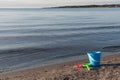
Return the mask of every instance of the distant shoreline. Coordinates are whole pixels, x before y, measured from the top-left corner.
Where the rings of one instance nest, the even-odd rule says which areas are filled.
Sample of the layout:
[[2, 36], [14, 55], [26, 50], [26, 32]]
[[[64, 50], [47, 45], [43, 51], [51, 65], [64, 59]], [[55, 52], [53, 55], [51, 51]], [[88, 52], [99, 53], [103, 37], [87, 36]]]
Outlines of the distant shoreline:
[[116, 8], [120, 7], [120, 4], [104, 4], [102, 5], [81, 5], [69, 6], [64, 6], [52, 7], [47, 7], [46, 9], [59, 8]]
[[64, 6], [50, 7], [41, 7], [43, 8], [37, 7], [32, 8], [34, 7], [25, 8], [27, 7], [21, 7], [17, 8], [13, 7], [8, 8], [4, 7], [0, 8], [0, 10], [14, 9], [22, 9], [20, 10], [27, 9], [48, 9], [61, 8], [120, 8], [120, 4], [103, 4], [99, 5], [95, 4], [90, 4], [92, 5], [74, 5]]

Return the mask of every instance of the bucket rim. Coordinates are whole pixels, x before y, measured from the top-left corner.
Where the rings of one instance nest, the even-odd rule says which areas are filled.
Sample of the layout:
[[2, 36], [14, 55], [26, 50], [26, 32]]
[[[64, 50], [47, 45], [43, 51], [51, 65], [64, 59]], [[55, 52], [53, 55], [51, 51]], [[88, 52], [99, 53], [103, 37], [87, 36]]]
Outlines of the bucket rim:
[[94, 51], [90, 52], [87, 52], [87, 54], [92, 54], [90, 53], [98, 54], [102, 52], [100, 51]]

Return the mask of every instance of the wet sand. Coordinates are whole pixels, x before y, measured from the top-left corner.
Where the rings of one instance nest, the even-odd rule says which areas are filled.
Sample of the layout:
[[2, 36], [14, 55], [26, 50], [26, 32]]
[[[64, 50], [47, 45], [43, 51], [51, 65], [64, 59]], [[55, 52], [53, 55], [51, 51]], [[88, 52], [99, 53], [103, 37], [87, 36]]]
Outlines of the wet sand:
[[89, 71], [85, 68], [76, 69], [72, 67], [76, 64], [88, 62], [90, 61], [83, 59], [85, 60], [76, 61], [72, 61], [59, 64], [51, 65], [43, 67], [41, 67], [30, 69], [23, 70], [15, 72], [7, 73], [0, 73], [0, 80], [119, 80], [120, 78], [120, 53], [117, 54], [108, 56], [102, 58], [101, 62], [101, 66], [99, 67], [91, 67], [91, 70]]

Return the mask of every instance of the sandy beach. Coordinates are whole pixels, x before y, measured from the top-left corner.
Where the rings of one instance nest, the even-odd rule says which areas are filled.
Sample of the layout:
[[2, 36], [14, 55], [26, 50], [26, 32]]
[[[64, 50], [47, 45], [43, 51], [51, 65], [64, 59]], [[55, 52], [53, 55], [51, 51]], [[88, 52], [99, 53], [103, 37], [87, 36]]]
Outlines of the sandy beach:
[[101, 62], [101, 66], [99, 67], [91, 67], [91, 70], [89, 71], [85, 68], [76, 69], [72, 67], [76, 64], [88, 62], [88, 60], [74, 61], [64, 63], [60, 64], [58, 64], [42, 67], [30, 69], [18, 71], [16, 72], [7, 73], [3, 74], [5, 73], [0, 73], [0, 80], [119, 80], [120, 78], [120, 54], [117, 54], [108, 56], [102, 58]]

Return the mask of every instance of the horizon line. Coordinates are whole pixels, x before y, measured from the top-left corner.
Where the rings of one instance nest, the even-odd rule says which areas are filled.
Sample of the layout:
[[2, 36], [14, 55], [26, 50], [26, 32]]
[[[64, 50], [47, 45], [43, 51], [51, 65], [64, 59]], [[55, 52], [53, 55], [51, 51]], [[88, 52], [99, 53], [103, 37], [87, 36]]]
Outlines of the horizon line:
[[95, 5], [96, 6], [109, 5], [107, 6], [114, 5], [120, 5], [120, 4], [115, 4], [117, 3], [113, 4], [109, 3], [111, 4], [87, 4], [75, 5], [67, 5], [59, 6], [55, 6], [43, 7], [0, 7], [0, 9], [14, 9], [18, 8], [19, 9], [24, 9], [22, 8], [27, 9], [33, 9], [31, 8], [36, 9], [34, 8], [40, 9], [53, 8], [65, 7], [69, 7], [72, 6], [70, 7], [75, 6], [81, 6], [82, 7]]

